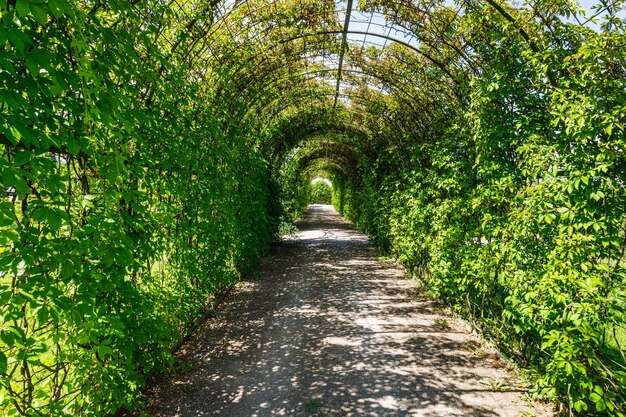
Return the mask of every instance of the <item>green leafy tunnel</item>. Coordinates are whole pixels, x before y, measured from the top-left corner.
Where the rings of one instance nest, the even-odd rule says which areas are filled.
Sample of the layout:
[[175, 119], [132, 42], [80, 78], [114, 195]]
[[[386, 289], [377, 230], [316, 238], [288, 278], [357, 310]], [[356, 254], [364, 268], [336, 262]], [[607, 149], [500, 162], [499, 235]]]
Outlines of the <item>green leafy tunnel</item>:
[[0, 204], [0, 409], [3, 415], [108, 415], [123, 407], [133, 407], [148, 378], [172, 365], [172, 350], [215, 296], [257, 265], [285, 222], [291, 222], [306, 207], [311, 179], [322, 176], [332, 180], [334, 206], [385, 251], [397, 257], [433, 295], [445, 301], [533, 375], [535, 396], [561, 402], [569, 413], [615, 416], [626, 414], [625, 306], [626, 200], [626, 30], [624, 0], [604, 1], [582, 6], [571, 0], [530, 0], [514, 5], [502, 0], [369, 0], [338, 2], [323, 0], [0, 0], [0, 180], [5, 193]]

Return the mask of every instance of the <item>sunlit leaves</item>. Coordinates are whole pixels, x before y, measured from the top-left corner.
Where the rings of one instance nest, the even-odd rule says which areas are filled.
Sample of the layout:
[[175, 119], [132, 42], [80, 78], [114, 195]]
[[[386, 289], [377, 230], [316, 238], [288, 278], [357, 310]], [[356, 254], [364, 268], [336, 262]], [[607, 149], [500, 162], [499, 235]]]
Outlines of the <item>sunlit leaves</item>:
[[[535, 396], [561, 401], [573, 412], [621, 416], [626, 396], [621, 376], [624, 363], [624, 266], [626, 213], [624, 183], [624, 49], [614, 47], [625, 38], [620, 24], [603, 33], [556, 20], [547, 28], [529, 18], [527, 32], [535, 46], [530, 47], [525, 38], [514, 36], [515, 26], [484, 13], [467, 13], [462, 24], [467, 30], [490, 21], [490, 29], [472, 32], [472, 39], [484, 42], [475, 47], [483, 71], [464, 86], [468, 105], [460, 118], [437, 120], [425, 143], [413, 142], [413, 166], [407, 167], [397, 159], [391, 164], [382, 155], [395, 153], [401, 138], [371, 156], [377, 167], [391, 168], [337, 183], [344, 213], [368, 228], [374, 240], [389, 245], [392, 252], [422, 280], [430, 292], [460, 311], [510, 355], [536, 371]], [[571, 6], [549, 1], [537, 8], [547, 16], [560, 15]], [[378, 189], [364, 186], [377, 181]]]
[[319, 170], [333, 176], [334, 204], [383, 247], [391, 249], [437, 295], [475, 323], [513, 357], [537, 371], [536, 395], [561, 400], [573, 411], [617, 416], [623, 414], [625, 375], [622, 365], [624, 340], [625, 166], [624, 26], [612, 9], [598, 31], [569, 23], [582, 14], [567, 1], [540, 0], [532, 13], [497, 2], [413, 2], [409, 7], [384, 0], [362, 1], [361, 8], [382, 12], [413, 33], [412, 48], [392, 43], [383, 48], [348, 45], [341, 97], [334, 105], [336, 70], [331, 64], [339, 50], [341, 23], [332, 1], [245, 1], [223, 16], [208, 2], [88, 2], [15, 0], [0, 2], [0, 179], [4, 194], [0, 206], [0, 341], [0, 408], [49, 415], [103, 415], [132, 404], [147, 376], [171, 360], [167, 349], [217, 290], [260, 259], [280, 219], [295, 217], [307, 200], [308, 175]]
[[110, 415], [122, 406], [131, 406], [149, 375], [164, 368], [171, 360], [169, 349], [219, 288], [236, 280], [241, 269], [251, 268], [263, 254], [272, 235], [267, 215], [266, 164], [239, 139], [248, 132], [226, 133], [217, 128], [213, 113], [228, 114], [206, 99], [211, 90], [197, 78], [187, 77], [192, 68], [174, 64], [181, 56], [172, 57], [170, 28], [176, 24], [174, 12], [157, 0], [136, 5], [122, 1], [80, 5], [64, 0], [24, 1], [1, 3], [0, 52], [0, 180], [3, 194], [0, 209], [0, 407], [9, 414], [84, 415]]

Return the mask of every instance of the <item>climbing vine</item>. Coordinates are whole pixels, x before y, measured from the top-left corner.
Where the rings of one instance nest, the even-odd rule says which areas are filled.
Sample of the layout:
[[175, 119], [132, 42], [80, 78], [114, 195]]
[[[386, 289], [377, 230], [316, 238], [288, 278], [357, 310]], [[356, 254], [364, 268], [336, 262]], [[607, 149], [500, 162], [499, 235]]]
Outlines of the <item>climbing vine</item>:
[[5, 194], [0, 202], [0, 410], [7, 415], [110, 415], [122, 407], [133, 407], [148, 378], [172, 364], [172, 349], [217, 293], [254, 267], [285, 224], [298, 217], [309, 200], [310, 180], [321, 175], [333, 181], [333, 205], [407, 266], [433, 295], [445, 301], [534, 375], [534, 396], [559, 401], [567, 414], [623, 416], [626, 401], [625, 310], [626, 197], [625, 193], [626, 47], [623, 1], [601, 2], [586, 12], [569, 0], [540, 0], [514, 7], [501, 0], [415, 1], [361, 0], [353, 9], [373, 16], [367, 28], [383, 22], [395, 29], [366, 36], [362, 27], [344, 27], [345, 5], [326, 0], [184, 1], [0, 0], [0, 180]]
[[[624, 22], [608, 17], [603, 31], [589, 30], [573, 24], [553, 21], [549, 32], [534, 41], [553, 44], [549, 52], [538, 53], [523, 40], [510, 36], [514, 27], [504, 20], [501, 27], [479, 34], [485, 41], [482, 52], [484, 72], [467, 84], [467, 103], [451, 124], [447, 117], [433, 124], [447, 128], [428, 134], [427, 140], [406, 149], [413, 156], [410, 164], [396, 164], [396, 171], [379, 171], [348, 184], [342, 192], [343, 212], [357, 221], [417, 275], [432, 294], [449, 303], [518, 362], [536, 371], [535, 396], [561, 401], [569, 413], [624, 416], [626, 376], [624, 345], [626, 335], [624, 254], [626, 249], [624, 169], [624, 40]], [[380, 185], [373, 190], [365, 184], [378, 181]]]
[[172, 51], [171, 44], [187, 45], [186, 34], [177, 30], [172, 9], [159, 1], [132, 3], [121, 1], [86, 4], [60, 0], [45, 2], [0, 2], [0, 76], [1, 142], [0, 175], [6, 195], [1, 203], [0, 304], [0, 415], [106, 415], [133, 404], [147, 377], [171, 363], [170, 347], [186, 332], [186, 325], [199, 314], [217, 291], [235, 281], [240, 271], [251, 268], [263, 254], [271, 237], [267, 213], [267, 169], [260, 155], [247, 147], [244, 131], [219, 131], [219, 113], [209, 104], [210, 88], [187, 75], [194, 69], [181, 51]]

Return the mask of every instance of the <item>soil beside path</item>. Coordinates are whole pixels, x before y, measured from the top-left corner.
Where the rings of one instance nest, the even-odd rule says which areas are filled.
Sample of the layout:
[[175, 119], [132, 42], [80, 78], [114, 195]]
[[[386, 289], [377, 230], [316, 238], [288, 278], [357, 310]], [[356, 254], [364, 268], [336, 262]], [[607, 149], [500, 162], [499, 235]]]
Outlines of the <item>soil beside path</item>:
[[257, 280], [245, 282], [229, 296], [214, 319], [206, 323], [183, 349], [182, 355], [191, 365], [192, 370], [172, 380], [162, 382], [149, 390], [152, 415], [159, 416], [341, 416], [539, 416], [544, 414], [521, 399], [523, 392], [514, 378], [492, 354], [480, 348], [478, 341], [454, 320], [441, 315], [430, 301], [416, 292], [414, 282], [403, 278], [402, 270], [378, 261], [365, 235], [354, 231], [331, 206], [309, 206], [296, 236], [274, 247], [270, 257], [263, 263]]

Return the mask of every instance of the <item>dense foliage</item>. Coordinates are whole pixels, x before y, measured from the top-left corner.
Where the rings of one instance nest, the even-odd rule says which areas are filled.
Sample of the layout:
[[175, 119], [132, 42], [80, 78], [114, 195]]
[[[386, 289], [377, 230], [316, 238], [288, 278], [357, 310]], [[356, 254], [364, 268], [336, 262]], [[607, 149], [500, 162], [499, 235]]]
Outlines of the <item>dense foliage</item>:
[[[569, 414], [624, 416], [626, 399], [626, 273], [625, 121], [626, 117], [626, 28], [623, 20], [624, 0], [596, 4], [597, 16], [591, 20], [570, 0], [537, 0], [516, 8], [503, 1], [361, 0], [355, 8], [383, 20], [396, 28], [377, 35], [385, 44], [343, 32], [344, 4], [326, 0], [182, 1], [0, 0], [0, 180], [7, 195], [0, 202], [0, 410], [3, 415], [106, 415], [133, 404], [148, 377], [171, 363], [171, 348], [217, 292], [256, 265], [273, 237], [302, 212], [311, 197], [311, 180], [319, 175], [333, 180], [333, 204], [383, 248], [396, 255], [432, 293], [456, 309], [521, 364], [534, 372], [534, 394], [561, 402]], [[402, 30], [405, 40], [389, 38]]]
[[310, 185], [311, 187], [309, 201], [310, 204], [332, 204], [332, 186], [323, 181], [318, 181]]
[[[620, 20], [611, 22], [602, 33], [556, 22], [552, 29], [556, 34], [554, 49], [539, 54], [510, 39], [511, 27], [504, 22], [501, 29], [485, 34], [493, 42], [484, 54], [489, 68], [467, 86], [467, 105], [452, 118], [443, 112], [424, 141], [392, 144], [411, 159], [386, 171], [368, 169], [388, 163], [385, 156], [362, 161], [364, 175], [339, 183], [336, 206], [414, 272], [430, 293], [450, 304], [521, 364], [535, 371], [535, 395], [563, 402], [568, 412], [618, 416], [626, 414], [626, 362], [623, 351], [626, 340], [626, 244], [625, 133], [626, 107], [625, 27]], [[546, 81], [553, 74], [559, 74], [557, 88]]]
[[217, 290], [235, 281], [242, 269], [251, 268], [262, 255], [270, 239], [268, 214], [268, 176], [266, 164], [237, 130], [219, 130], [219, 113], [207, 99], [212, 92], [200, 81], [187, 76], [192, 69], [181, 54], [170, 52], [170, 43], [186, 43], [185, 33], [176, 31], [171, 10], [159, 1], [94, 3], [88, 7], [62, 0], [46, 2], [0, 2], [0, 139], [1, 143], [0, 176], [7, 195], [0, 204], [0, 309], [0, 415], [104, 415], [134, 402], [147, 376], [169, 364], [169, 348], [185, 331], [186, 324], [198, 315]]

